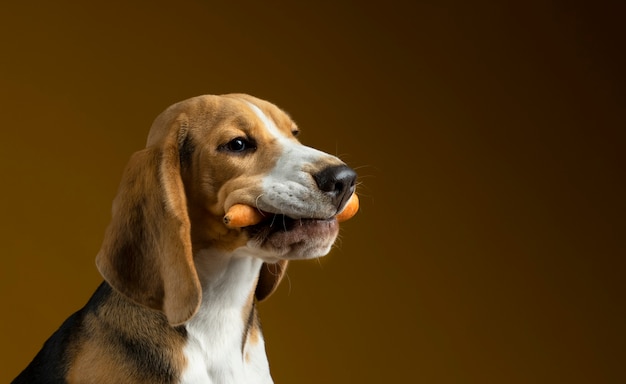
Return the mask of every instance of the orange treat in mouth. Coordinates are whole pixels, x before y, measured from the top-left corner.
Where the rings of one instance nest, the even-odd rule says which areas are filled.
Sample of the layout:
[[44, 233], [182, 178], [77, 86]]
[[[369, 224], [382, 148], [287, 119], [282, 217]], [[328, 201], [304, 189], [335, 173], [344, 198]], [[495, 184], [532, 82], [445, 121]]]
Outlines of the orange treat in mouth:
[[[241, 228], [258, 224], [265, 218], [262, 212], [256, 208], [245, 204], [235, 204], [229, 208], [223, 219], [225, 225], [230, 228]], [[335, 216], [338, 222], [343, 222], [353, 217], [357, 212], [359, 208], [359, 199], [355, 192], [350, 198], [343, 210]]]
[[226, 226], [230, 228], [240, 228], [257, 224], [261, 222], [263, 218], [262, 213], [258, 209], [248, 205], [242, 204], [235, 204], [230, 207], [223, 220]]
[[359, 208], [359, 200], [357, 194], [353, 193], [348, 202], [344, 208], [340, 213], [336, 215], [337, 222], [342, 222], [348, 220], [354, 216], [357, 212]]

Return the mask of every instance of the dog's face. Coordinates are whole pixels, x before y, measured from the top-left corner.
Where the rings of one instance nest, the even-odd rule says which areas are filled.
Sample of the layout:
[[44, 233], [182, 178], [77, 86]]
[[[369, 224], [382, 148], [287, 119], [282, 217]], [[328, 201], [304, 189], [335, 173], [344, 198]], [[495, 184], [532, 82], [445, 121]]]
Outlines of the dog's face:
[[[268, 263], [260, 272], [256, 292], [257, 299], [261, 300], [270, 295], [280, 281], [288, 260], [319, 257], [328, 253], [338, 234], [336, 214], [341, 211], [354, 191], [356, 174], [336, 157], [302, 145], [296, 138], [298, 129], [288, 115], [272, 104], [246, 95], [198, 96], [174, 105], [157, 117], [150, 131], [146, 148], [133, 154], [123, 175], [119, 190], [113, 204], [113, 215], [96, 262], [101, 273], [110, 285], [136, 302], [164, 312], [171, 324], [181, 324], [194, 314], [200, 304], [201, 292], [195, 256], [202, 254], [240, 255], [253, 256]], [[226, 211], [235, 204], [245, 204], [257, 208], [266, 217], [261, 223], [243, 228], [229, 228], [222, 222]]]
[[[182, 126], [179, 138], [179, 151], [181, 159], [181, 170], [191, 222], [192, 242], [195, 247], [218, 247], [228, 251], [244, 246], [266, 261], [319, 257], [328, 253], [338, 233], [338, 224], [332, 217], [342, 209], [355, 187], [355, 173], [336, 157], [303, 145], [297, 140], [298, 128], [287, 114], [272, 104], [246, 95], [204, 97], [194, 101], [178, 119]], [[266, 218], [259, 224], [241, 229], [227, 229], [221, 220], [229, 207], [239, 203], [250, 205], [262, 211]]]

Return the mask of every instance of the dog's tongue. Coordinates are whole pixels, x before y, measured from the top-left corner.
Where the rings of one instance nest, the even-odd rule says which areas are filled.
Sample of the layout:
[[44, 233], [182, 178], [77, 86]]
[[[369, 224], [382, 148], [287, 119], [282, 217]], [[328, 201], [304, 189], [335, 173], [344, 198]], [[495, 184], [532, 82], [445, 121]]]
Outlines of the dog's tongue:
[[337, 222], [342, 222], [348, 220], [354, 216], [357, 212], [359, 208], [359, 200], [357, 194], [353, 193], [346, 205], [342, 211], [336, 215]]

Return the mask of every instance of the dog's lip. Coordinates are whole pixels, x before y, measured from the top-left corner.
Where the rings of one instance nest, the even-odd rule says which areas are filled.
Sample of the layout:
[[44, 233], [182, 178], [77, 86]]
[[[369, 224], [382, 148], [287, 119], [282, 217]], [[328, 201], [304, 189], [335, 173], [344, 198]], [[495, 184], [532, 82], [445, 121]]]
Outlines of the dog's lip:
[[[339, 225], [334, 216], [329, 219], [317, 219], [313, 218], [301, 219], [293, 219], [284, 215], [273, 215], [271, 217], [258, 224], [243, 228], [252, 240], [262, 247], [275, 250], [282, 253], [288, 250], [295, 250], [303, 247], [314, 249], [321, 244], [318, 242], [326, 243], [329, 239], [333, 239], [337, 234]], [[318, 252], [313, 252], [319, 256]]]
[[[262, 217], [261, 221], [256, 224], [244, 227], [244, 228], [260, 226], [265, 226], [269, 225], [272, 226], [276, 223], [280, 223], [286, 221], [331, 221], [335, 220], [336, 214], [329, 217], [301, 217], [294, 214], [293, 216], [288, 213], [280, 213], [263, 210], [258, 207], [251, 205], [254, 209], [260, 213]], [[340, 211], [338, 209], [337, 213]]]
[[288, 230], [292, 227], [294, 223], [299, 223], [301, 226], [303, 223], [330, 222], [335, 220], [335, 216], [328, 218], [315, 218], [311, 217], [293, 218], [286, 214], [273, 213], [265, 211], [259, 210], [259, 211], [264, 218], [258, 223], [245, 228], [264, 227], [278, 227], [283, 229], [281, 230]]
[[292, 218], [284, 214], [276, 214], [262, 211], [264, 218], [260, 223], [243, 228], [248, 232], [250, 236], [259, 240], [264, 241], [272, 237], [284, 236], [288, 233], [291, 233], [293, 237], [303, 240], [309, 237], [324, 235], [325, 229], [335, 226], [337, 222], [334, 216], [327, 218]]

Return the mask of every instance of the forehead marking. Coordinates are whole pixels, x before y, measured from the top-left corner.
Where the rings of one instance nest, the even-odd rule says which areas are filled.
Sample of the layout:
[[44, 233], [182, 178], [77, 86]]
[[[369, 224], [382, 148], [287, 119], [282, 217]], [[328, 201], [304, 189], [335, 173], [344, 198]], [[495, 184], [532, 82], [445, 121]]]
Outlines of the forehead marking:
[[280, 139], [284, 138], [284, 135], [280, 131], [273, 121], [269, 118], [267, 116], [260, 108], [253, 104], [247, 101], [245, 101], [250, 107], [255, 114], [263, 123], [266, 128], [275, 138]]
[[297, 141], [292, 141], [282, 133], [271, 119], [257, 106], [245, 100], [255, 114], [263, 123], [270, 134], [275, 137], [286, 155], [280, 157], [278, 162], [277, 169], [282, 169], [281, 166], [290, 167], [294, 164], [311, 164], [320, 159], [326, 158], [330, 159], [335, 157], [326, 153], [310, 147], [301, 144]]

